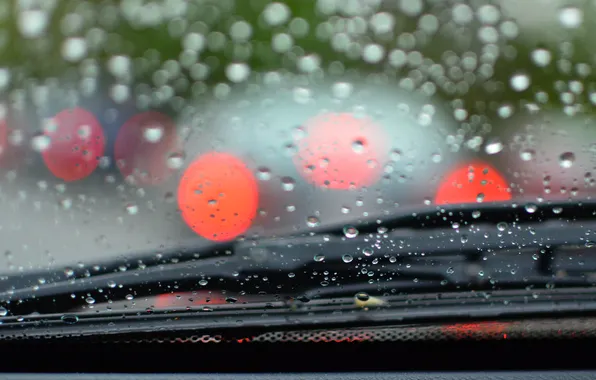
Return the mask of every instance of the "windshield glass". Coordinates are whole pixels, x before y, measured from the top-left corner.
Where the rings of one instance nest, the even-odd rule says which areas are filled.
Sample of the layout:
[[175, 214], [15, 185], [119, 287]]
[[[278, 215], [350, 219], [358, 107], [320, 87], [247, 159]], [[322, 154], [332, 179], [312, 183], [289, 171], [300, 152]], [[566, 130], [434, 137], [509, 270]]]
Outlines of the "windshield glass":
[[[201, 260], [203, 250], [262, 239], [292, 248], [282, 240], [290, 235], [308, 237], [320, 247], [360, 237], [369, 245], [341, 249], [341, 267], [323, 265], [331, 259], [304, 247], [276, 267], [277, 273], [244, 275], [229, 266], [219, 270], [237, 281], [235, 291], [210, 288], [224, 281], [209, 271], [194, 276], [192, 286], [173, 285], [154, 287], [138, 298], [135, 287], [110, 276], [94, 288], [105, 295], [72, 292], [72, 310], [93, 311], [124, 307], [148, 308], [281, 300], [301, 274], [321, 288], [347, 285], [337, 273], [350, 267], [361, 284], [377, 284], [394, 278], [373, 266], [395, 263], [401, 256], [390, 249], [408, 249], [407, 256], [431, 254], [433, 249], [383, 238], [388, 218], [440, 212], [446, 207], [468, 207], [473, 222], [487, 205], [504, 204], [529, 214], [548, 204], [550, 217], [569, 222], [574, 214], [563, 212], [562, 202], [578, 205], [590, 201], [595, 190], [596, 138], [593, 115], [596, 99], [590, 17], [596, 12], [593, 2], [558, 1], [328, 0], [282, 1], [254, 0], [13, 0], [0, 3], [0, 250], [0, 272], [6, 297], [23, 287], [41, 292], [49, 283], [136, 270], [145, 270], [144, 283], [189, 270], [184, 259]], [[470, 239], [460, 222], [447, 224], [454, 236], [444, 240], [464, 244]], [[484, 221], [498, 225], [489, 230], [504, 235], [515, 221], [486, 216]], [[297, 258], [322, 265], [316, 270], [285, 269]], [[416, 283], [436, 262], [425, 262], [407, 282]], [[356, 283], [349, 291], [361, 302], [372, 302]], [[366, 238], [358, 225], [365, 220], [378, 226]], [[515, 266], [502, 261], [495, 273], [515, 272]], [[331, 238], [322, 230], [338, 226], [340, 232]], [[121, 287], [122, 295], [108, 296], [109, 290]], [[458, 271], [447, 259], [444, 270]]]

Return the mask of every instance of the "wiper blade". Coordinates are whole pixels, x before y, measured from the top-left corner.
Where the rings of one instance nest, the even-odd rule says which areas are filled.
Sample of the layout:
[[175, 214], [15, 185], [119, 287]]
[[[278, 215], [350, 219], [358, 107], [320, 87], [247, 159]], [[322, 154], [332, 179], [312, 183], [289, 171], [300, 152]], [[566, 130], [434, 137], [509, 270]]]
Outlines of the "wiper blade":
[[[137, 268], [105, 270], [85, 276], [48, 281], [47, 274], [34, 274], [35, 281], [44, 275], [45, 284], [7, 281], [13, 288], [0, 293], [0, 302], [14, 314], [61, 312], [92, 296], [96, 301], [119, 299], [131, 292], [138, 296], [150, 296], [190, 289], [218, 289], [261, 292], [298, 296], [344, 296], [356, 289], [367, 290], [409, 292], [468, 288], [477, 289], [505, 288], [553, 283], [579, 286], [592, 284], [591, 272], [596, 272], [596, 261], [578, 268], [566, 268], [563, 277], [553, 266], [560, 248], [593, 251], [588, 231], [596, 231], [596, 221], [590, 219], [596, 209], [590, 204], [569, 203], [549, 206], [529, 213], [525, 208], [508, 205], [458, 206], [389, 218], [381, 226], [374, 222], [374, 232], [367, 232], [368, 224], [356, 227], [359, 232], [357, 236], [346, 237], [342, 228], [331, 229], [326, 233], [244, 241], [218, 246], [214, 249], [198, 250], [187, 247], [185, 253], [165, 263], [159, 259], [149, 265], [145, 262]], [[387, 225], [396, 226], [415, 217], [419, 224], [411, 223], [406, 227], [384, 230]]]

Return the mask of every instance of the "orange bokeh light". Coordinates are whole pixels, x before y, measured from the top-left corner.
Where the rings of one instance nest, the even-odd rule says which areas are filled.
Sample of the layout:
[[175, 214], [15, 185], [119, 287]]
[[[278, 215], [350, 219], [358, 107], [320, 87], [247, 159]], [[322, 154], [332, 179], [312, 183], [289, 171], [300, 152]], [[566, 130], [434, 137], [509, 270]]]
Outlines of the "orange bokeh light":
[[221, 153], [209, 153], [201, 156], [189, 165], [182, 177], [178, 187], [178, 204], [184, 221], [192, 230], [201, 236], [214, 241], [225, 241], [230, 240], [245, 232], [251, 225], [256, 215], [258, 204], [258, 186], [252, 173], [241, 160], [229, 154]]
[[65, 181], [78, 181], [88, 176], [98, 167], [99, 159], [104, 154], [105, 144], [105, 138], [101, 125], [93, 114], [82, 108], [65, 109], [58, 113], [44, 125], [44, 134], [49, 137], [51, 141], [47, 149], [41, 152], [43, 159], [47, 167], [53, 175]]
[[511, 200], [511, 194], [507, 182], [501, 174], [493, 167], [485, 163], [477, 161], [459, 166], [445, 177], [439, 187], [435, 197], [435, 204], [451, 204], [506, 201]]
[[297, 141], [298, 151], [294, 158], [294, 162], [302, 176], [311, 183], [317, 186], [333, 189], [342, 189], [359, 188], [372, 185], [379, 179], [382, 171], [382, 162], [385, 158], [386, 151], [385, 136], [381, 127], [368, 118], [360, 118], [348, 113], [328, 113], [313, 118], [307, 121], [304, 126], [306, 135]]

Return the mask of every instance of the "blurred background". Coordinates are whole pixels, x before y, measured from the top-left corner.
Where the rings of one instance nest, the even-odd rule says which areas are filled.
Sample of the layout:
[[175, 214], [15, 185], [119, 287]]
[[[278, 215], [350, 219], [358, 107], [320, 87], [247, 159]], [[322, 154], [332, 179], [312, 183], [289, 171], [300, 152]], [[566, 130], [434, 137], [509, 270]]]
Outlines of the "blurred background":
[[156, 252], [190, 242], [202, 246], [239, 237], [273, 236], [307, 231], [326, 224], [355, 223], [361, 218], [398, 213], [410, 206], [433, 207], [446, 203], [474, 203], [518, 199], [525, 202], [592, 198], [596, 133], [592, 114], [596, 101], [591, 34], [595, 26], [586, 21], [596, 12], [596, 3], [587, 1], [325, 0], [88, 0], [11, 0], [0, 3], [0, 168], [0, 215], [0, 272], [25, 271], [53, 266], [85, 266], [94, 261], [133, 256], [137, 252]]

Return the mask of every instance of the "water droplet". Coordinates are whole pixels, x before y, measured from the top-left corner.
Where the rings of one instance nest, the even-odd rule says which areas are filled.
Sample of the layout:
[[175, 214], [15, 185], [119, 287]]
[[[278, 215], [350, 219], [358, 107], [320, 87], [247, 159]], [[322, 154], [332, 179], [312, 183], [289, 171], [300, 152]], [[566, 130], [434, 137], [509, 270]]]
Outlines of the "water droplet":
[[355, 153], [359, 154], [364, 152], [365, 148], [365, 144], [363, 140], [359, 139], [352, 141], [352, 149]]
[[485, 147], [485, 152], [490, 155], [496, 154], [502, 151], [504, 147], [501, 141], [497, 139], [493, 139], [488, 141]]
[[267, 181], [271, 179], [271, 171], [266, 167], [259, 167], [256, 172], [256, 175], [259, 180], [263, 181]]
[[569, 6], [562, 9], [559, 13], [559, 21], [561, 25], [565, 28], [573, 29], [574, 28], [578, 28], [583, 22], [583, 11], [577, 7], [573, 7]]
[[353, 89], [353, 85], [350, 83], [342, 82], [338, 82], [333, 85], [332, 90], [333, 95], [337, 98], [343, 99], [348, 98], [351, 96]]
[[69, 314], [65, 315], [64, 314], [61, 318], [61, 321], [67, 324], [73, 324], [77, 323], [79, 319], [78, 316]]
[[179, 152], [175, 152], [175, 153], [170, 154], [167, 159], [167, 164], [168, 168], [175, 170], [179, 169], [183, 166], [184, 162], [184, 154]]
[[362, 251], [365, 256], [372, 256], [374, 254], [374, 250], [372, 248], [368, 247], [366, 249], [365, 247]]
[[370, 297], [367, 293], [363, 292], [360, 292], [355, 295], [355, 296], [357, 300], [363, 302], [367, 302], [370, 298]]
[[353, 257], [351, 255], [347, 254], [346, 254], [342, 256], [342, 261], [346, 263], [349, 263], [353, 261]]
[[199, 280], [198, 284], [201, 286], [205, 286], [209, 283], [208, 282], [206, 279], [203, 279]]
[[543, 67], [547, 66], [551, 62], [552, 58], [552, 55], [550, 51], [543, 48], [538, 48], [533, 51], [532, 50], [531, 57], [533, 61], [536, 66]]
[[553, 207], [552, 211], [554, 214], [558, 214], [562, 213], [563, 209], [562, 207]]
[[531, 213], [532, 213], [536, 212], [538, 208], [536, 204], [532, 203], [529, 203], [525, 205], [525, 208], [526, 212]]
[[81, 37], [71, 37], [66, 39], [63, 43], [62, 48], [62, 57], [67, 61], [71, 62], [75, 62], [79, 61], [84, 58], [87, 54], [87, 43], [85, 39]]
[[232, 63], [227, 66], [225, 72], [227, 77], [231, 82], [236, 83], [240, 83], [245, 81], [249, 76], [251, 71], [249, 66], [245, 63]]
[[481, 211], [477, 210], [476, 210], [472, 212], [472, 217], [475, 219], [479, 218], [481, 215]]
[[313, 258], [315, 262], [321, 262], [325, 260], [325, 256], [322, 254], [318, 254], [313, 257]]
[[0, 306], [0, 317], [3, 317], [7, 315], [8, 314], [8, 310], [5, 308]]
[[143, 136], [145, 140], [151, 143], [155, 143], [159, 142], [162, 138], [164, 134], [164, 130], [162, 126], [160, 125], [149, 125], [144, 128], [143, 132]]
[[531, 149], [525, 149], [520, 152], [520, 158], [524, 161], [530, 161], [534, 158], [535, 154], [535, 151]]
[[126, 300], [130, 300], [129, 301], [134, 299], [134, 296], [131, 294], [127, 294], [125, 297]]
[[125, 209], [128, 215], [135, 215], [138, 213], [139, 209], [139, 207], [135, 204], [129, 203], [125, 205]]
[[562, 154], [561, 154], [559, 158], [559, 163], [562, 168], [568, 168], [572, 167], [574, 162], [575, 162], [575, 157], [574, 153], [570, 152], [566, 152]]
[[358, 237], [359, 231], [355, 228], [357, 227], [346, 225], [348, 226], [344, 226], [343, 230], [344, 234], [347, 238], [355, 238], [357, 235]]
[[278, 2], [274, 2], [267, 5], [264, 10], [262, 14], [264, 21], [270, 26], [277, 26], [286, 23], [289, 19], [291, 15], [291, 11], [288, 5]]
[[290, 191], [294, 190], [295, 186], [295, 180], [291, 177], [283, 177], [281, 180], [282, 185], [282, 189], [285, 191]]
[[18, 22], [19, 29], [23, 37], [28, 38], [36, 38], [42, 36], [47, 26], [49, 19], [49, 11], [42, 9], [27, 9], [29, 10], [24, 10], [19, 13]]
[[89, 296], [89, 298], [88, 296], [85, 300], [87, 304], [91, 305], [95, 303], [95, 299], [94, 298]]
[[42, 152], [46, 150], [50, 147], [51, 143], [51, 138], [48, 136], [43, 134], [39, 134], [35, 136], [34, 136], [31, 141], [31, 148], [37, 152]]
[[506, 222], [499, 222], [497, 225], [497, 229], [502, 232], [503, 231], [505, 231], [507, 229], [508, 225]]
[[524, 91], [528, 89], [531, 83], [530, 78], [527, 74], [520, 73], [513, 75], [510, 79], [510, 85], [513, 90], [519, 92]]
[[320, 225], [320, 221], [317, 217], [313, 216], [309, 216], [306, 220], [307, 226], [312, 228]]

